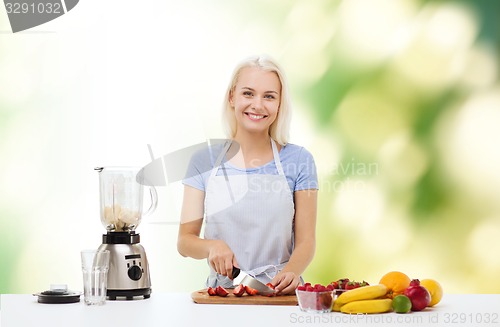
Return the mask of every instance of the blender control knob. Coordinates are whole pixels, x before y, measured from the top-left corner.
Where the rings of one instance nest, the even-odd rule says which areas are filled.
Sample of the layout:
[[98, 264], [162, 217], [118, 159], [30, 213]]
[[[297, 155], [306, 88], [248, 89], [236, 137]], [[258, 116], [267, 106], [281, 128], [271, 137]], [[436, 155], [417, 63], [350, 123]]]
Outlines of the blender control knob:
[[135, 281], [139, 280], [142, 276], [142, 270], [139, 266], [135, 265], [132, 265], [128, 270], [128, 274], [129, 278]]

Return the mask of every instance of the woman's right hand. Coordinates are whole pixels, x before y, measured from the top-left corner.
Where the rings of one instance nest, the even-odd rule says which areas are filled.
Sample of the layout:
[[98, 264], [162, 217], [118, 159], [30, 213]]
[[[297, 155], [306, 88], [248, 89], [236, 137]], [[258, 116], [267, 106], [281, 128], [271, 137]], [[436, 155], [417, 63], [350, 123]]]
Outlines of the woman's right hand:
[[233, 267], [239, 267], [233, 252], [225, 242], [221, 240], [213, 240], [211, 245], [209, 249], [208, 261], [211, 267], [218, 273], [224, 276], [229, 276], [229, 278], [232, 278], [232, 273]]

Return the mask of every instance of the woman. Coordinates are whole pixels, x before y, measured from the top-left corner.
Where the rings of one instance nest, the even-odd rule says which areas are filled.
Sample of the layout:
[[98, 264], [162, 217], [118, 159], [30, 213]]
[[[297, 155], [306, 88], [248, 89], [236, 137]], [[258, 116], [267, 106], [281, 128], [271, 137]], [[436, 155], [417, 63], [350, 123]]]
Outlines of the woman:
[[[222, 145], [215, 145], [194, 155], [188, 169], [188, 176], [184, 181], [184, 195], [178, 239], [178, 250], [181, 255], [201, 259], [207, 258], [210, 268], [210, 274], [205, 285], [213, 287], [220, 285], [231, 288], [233, 267], [237, 267], [265, 283], [272, 282], [278, 294], [291, 294], [301, 282], [301, 275], [313, 258], [315, 249], [315, 233], [318, 185], [314, 161], [310, 153], [302, 147], [288, 143], [288, 133], [291, 115], [287, 85], [281, 69], [270, 58], [256, 57], [247, 60], [237, 66], [225, 97], [224, 116], [230, 140]], [[204, 218], [205, 224], [204, 238], [199, 238]], [[209, 169], [201, 168], [208, 163]]]

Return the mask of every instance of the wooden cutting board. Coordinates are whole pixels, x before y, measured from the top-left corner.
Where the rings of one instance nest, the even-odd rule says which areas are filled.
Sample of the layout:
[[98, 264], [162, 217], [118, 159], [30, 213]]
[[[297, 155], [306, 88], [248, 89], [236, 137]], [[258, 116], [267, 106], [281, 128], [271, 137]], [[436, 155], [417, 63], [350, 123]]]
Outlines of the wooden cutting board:
[[223, 304], [246, 305], [285, 305], [294, 306], [298, 304], [297, 298], [295, 294], [289, 295], [283, 295], [270, 297], [266, 296], [258, 295], [251, 296], [245, 293], [242, 297], [237, 297], [231, 293], [233, 290], [229, 290], [230, 294], [225, 297], [217, 296], [209, 296], [206, 289], [201, 289], [203, 290], [196, 291], [191, 294], [191, 297], [195, 303], [202, 304]]

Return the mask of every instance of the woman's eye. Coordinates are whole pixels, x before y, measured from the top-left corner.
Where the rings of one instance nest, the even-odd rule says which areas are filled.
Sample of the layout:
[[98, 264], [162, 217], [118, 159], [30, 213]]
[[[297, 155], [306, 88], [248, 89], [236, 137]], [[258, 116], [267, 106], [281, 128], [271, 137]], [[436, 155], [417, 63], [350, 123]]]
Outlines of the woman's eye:
[[244, 91], [243, 94], [245, 96], [252, 96], [252, 93], [249, 91]]
[[269, 95], [271, 94], [267, 95], [264, 97], [270, 99], [275, 99], [275, 96], [273, 95]]

